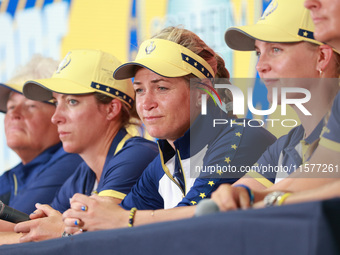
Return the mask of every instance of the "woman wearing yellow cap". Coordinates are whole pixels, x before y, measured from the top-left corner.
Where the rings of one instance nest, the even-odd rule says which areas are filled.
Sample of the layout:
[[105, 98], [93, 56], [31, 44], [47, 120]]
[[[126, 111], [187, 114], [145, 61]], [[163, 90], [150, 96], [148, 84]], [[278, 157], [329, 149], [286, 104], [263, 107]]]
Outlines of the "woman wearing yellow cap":
[[[339, 13], [340, 7], [340, 1], [305, 1], [305, 6], [310, 10], [313, 20], [315, 24], [315, 34], [316, 38], [332, 46], [339, 51], [340, 49], [340, 34], [338, 30], [338, 26], [340, 23]], [[335, 164], [340, 163], [338, 160], [339, 144], [340, 142], [338, 132], [339, 134], [339, 119], [338, 115], [339, 111], [339, 100], [340, 94], [338, 93], [335, 100], [332, 108], [331, 115], [327, 124], [327, 127], [323, 133], [320, 142], [320, 146], [319, 150], [325, 151], [321, 154], [317, 150], [318, 154], [323, 156], [320, 158], [327, 157], [329, 163], [333, 163]], [[326, 152], [328, 148], [330, 150], [327, 154]]]
[[[333, 177], [332, 182], [313, 189], [294, 193], [287, 195], [282, 204], [298, 203], [315, 200], [329, 199], [330, 198], [339, 197], [340, 193], [340, 183], [336, 177], [339, 177], [339, 167], [340, 161], [339, 148], [339, 132], [340, 128], [339, 123], [340, 94], [338, 93], [334, 100], [328, 121], [323, 133], [321, 135], [319, 144], [307, 165], [301, 166], [301, 177], [315, 177], [313, 173], [305, 171], [312, 166], [321, 167], [321, 170], [325, 177]], [[309, 9], [315, 26], [315, 30], [314, 35], [317, 40], [324, 42], [335, 48], [338, 52], [340, 49], [340, 33], [338, 29], [340, 22], [339, 14], [340, 10], [340, 1], [338, 0], [333, 1], [321, 0], [305, 0], [305, 7]], [[292, 182], [291, 187], [295, 186], [297, 182]], [[309, 179], [303, 179], [305, 181], [310, 183]], [[258, 206], [263, 206], [260, 202]]]
[[[82, 160], [78, 155], [67, 153], [63, 150], [58, 134], [56, 126], [51, 123], [51, 118], [55, 110], [55, 106], [48, 102], [39, 102], [30, 100], [24, 97], [22, 91], [24, 83], [29, 79], [37, 79], [50, 77], [58, 66], [58, 62], [50, 58], [45, 58], [40, 55], [34, 55], [28, 63], [17, 69], [14, 76], [5, 84], [0, 84], [0, 112], [4, 112], [4, 125], [7, 145], [17, 154], [21, 161], [18, 165], [4, 172], [0, 177], [0, 200], [5, 204], [15, 209], [28, 214], [32, 213], [35, 209], [35, 203], [48, 203], [52, 202], [54, 195], [60, 188], [70, 175], [71, 176]], [[13, 231], [15, 224], [0, 220], [0, 232], [5, 231]], [[7, 224], [8, 228], [4, 228]]]
[[[253, 172], [247, 173], [247, 178], [243, 178], [236, 183], [246, 185], [248, 189], [254, 192], [254, 202], [264, 199], [264, 203], [268, 206], [282, 203], [288, 195], [285, 191], [296, 191], [313, 188], [336, 180], [336, 178], [315, 178], [303, 179], [304, 175], [303, 171], [312, 171], [313, 166], [307, 161], [318, 143], [321, 132], [335, 96], [339, 89], [337, 78], [340, 72], [340, 58], [338, 53], [329, 46], [315, 40], [313, 36], [314, 26], [308, 10], [303, 7], [303, 0], [297, 1], [282, 1], [278, 0], [271, 3], [257, 24], [248, 26], [229, 28], [225, 35], [226, 42], [232, 48], [238, 50], [255, 50], [258, 56], [257, 70], [269, 91], [268, 96], [270, 101], [272, 88], [294, 87], [307, 89], [311, 95], [310, 100], [304, 105], [311, 115], [305, 115], [298, 107], [293, 106], [301, 121], [301, 126], [295, 128], [272, 145], [261, 157], [253, 168]], [[222, 210], [234, 209], [239, 206], [243, 208], [249, 207], [249, 199], [241, 199], [248, 191], [243, 188], [224, 185], [215, 192], [212, 197]], [[291, 171], [263, 172], [264, 165], [285, 167]], [[286, 18], [287, 9], [294, 9], [290, 14], [290, 19]], [[302, 97], [300, 93], [292, 94], [295, 98]], [[303, 163], [305, 168], [298, 168]], [[314, 172], [319, 171], [315, 167]], [[290, 178], [285, 178], [291, 174]], [[323, 177], [333, 177], [329, 175]]]
[[[339, 150], [340, 146], [339, 133], [340, 128], [339, 123], [340, 94], [338, 93], [334, 101], [328, 122], [321, 136], [319, 144], [309, 162], [309, 165], [321, 166], [325, 170], [326, 177], [331, 177], [334, 171], [339, 178], [339, 170], [338, 168], [340, 163]], [[305, 0], [305, 7], [309, 9], [315, 26], [314, 37], [319, 40], [326, 43], [333, 47], [338, 51], [340, 50], [340, 33], [338, 29], [340, 22], [339, 14], [340, 10], [340, 1], [314, 0]], [[313, 200], [319, 200], [340, 196], [340, 185], [339, 180], [330, 184], [324, 185], [315, 189], [295, 193], [287, 197], [284, 202], [285, 204], [296, 203]], [[302, 171], [308, 167], [303, 165], [301, 168]], [[305, 173], [304, 176], [308, 177], [312, 173]], [[295, 186], [295, 183], [290, 184]]]
[[[206, 101], [201, 100], [207, 92], [213, 93], [214, 78], [228, 78], [229, 74], [224, 65], [224, 61], [195, 34], [185, 29], [170, 27], [163, 30], [153, 38], [142, 43], [135, 61], [124, 64], [116, 70], [114, 77], [119, 80], [134, 77], [134, 88], [136, 92], [136, 102], [138, 114], [145, 125], [150, 135], [158, 138], [160, 156], [153, 161], [144, 172], [141, 178], [121, 203], [122, 208], [105, 199], [88, 197], [77, 194], [71, 200], [72, 209], [64, 213], [64, 221], [67, 226], [66, 230], [71, 233], [79, 231], [79, 227], [88, 230], [92, 230], [132, 226], [155, 222], [189, 217], [193, 216], [196, 204], [203, 199], [209, 197], [220, 183], [232, 183], [243, 174], [242, 167], [251, 165], [275, 138], [267, 131], [261, 127], [252, 128], [246, 125], [238, 124], [219, 108], [220, 102], [214, 98]], [[215, 119], [223, 119], [228, 120], [229, 125], [214, 125]], [[81, 212], [81, 206], [87, 206], [87, 213]], [[206, 103], [206, 114], [201, 113], [202, 107]], [[80, 226], [75, 225], [79, 220]], [[217, 101], [216, 107], [213, 100]]]
[[[65, 183], [56, 196], [51, 205], [36, 205], [37, 209], [31, 216], [31, 221], [23, 222], [16, 225], [15, 231], [24, 235], [19, 239], [22, 242], [43, 240], [62, 236], [64, 229], [61, 213], [70, 207], [70, 199], [76, 192], [88, 195], [95, 194], [108, 197], [111, 202], [117, 204], [124, 198], [146, 167], [154, 158], [157, 154], [157, 147], [155, 143], [140, 137], [134, 137], [127, 132], [129, 125], [134, 123], [132, 117], [137, 117], [135, 113], [134, 93], [131, 81], [127, 80], [118, 81], [113, 78], [113, 72], [120, 63], [113, 55], [97, 50], [73, 50], [68, 53], [52, 77], [48, 79], [34, 80], [26, 82], [24, 88], [24, 95], [34, 100], [44, 101], [52, 99], [56, 105], [56, 109], [51, 121], [58, 127], [59, 136], [65, 151], [79, 154], [85, 161]], [[83, 206], [84, 211], [88, 210]]]

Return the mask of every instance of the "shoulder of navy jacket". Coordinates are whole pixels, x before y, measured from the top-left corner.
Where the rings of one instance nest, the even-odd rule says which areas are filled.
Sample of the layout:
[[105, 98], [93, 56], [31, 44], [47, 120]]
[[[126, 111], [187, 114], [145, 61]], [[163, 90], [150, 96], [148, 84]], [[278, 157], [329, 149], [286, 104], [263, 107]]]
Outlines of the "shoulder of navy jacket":
[[323, 128], [325, 124], [325, 120], [323, 118], [314, 129], [312, 132], [305, 140], [308, 144], [312, 144], [315, 140], [319, 138]]
[[52, 155], [54, 155], [59, 149], [62, 153], [63, 151], [62, 143], [60, 142], [56, 144], [51, 146], [45, 150], [45, 151], [40, 154], [41, 155], [45, 153]]
[[214, 140], [222, 131], [223, 133], [227, 130], [231, 129], [229, 125], [214, 125], [216, 119], [221, 119], [225, 120], [229, 122], [233, 120], [229, 118], [226, 113], [221, 110], [218, 106], [214, 106], [216, 107], [210, 109], [210, 111], [208, 107], [207, 115], [200, 115], [191, 126], [191, 138], [194, 137], [200, 137], [201, 143], [205, 140]]
[[191, 128], [189, 128], [184, 134], [183, 136], [174, 141], [175, 148], [181, 150], [186, 148], [190, 143], [190, 138], [192, 131], [191, 133]]
[[[205, 115], [199, 114], [196, 119], [192, 122], [191, 127], [191, 129], [195, 128], [198, 126], [202, 128], [208, 128], [213, 127], [214, 120], [217, 119], [229, 120], [230, 118], [224, 111], [220, 109], [218, 105], [214, 105], [214, 103], [210, 103], [210, 107], [208, 101], [207, 114]], [[222, 125], [216, 125], [216, 127], [220, 126]]]
[[190, 150], [192, 142], [192, 140], [195, 140], [195, 138], [191, 139], [190, 134], [191, 136], [190, 128], [185, 134], [174, 142], [175, 147], [178, 152], [179, 150], [180, 155], [182, 159], [186, 159], [190, 157]]
[[[66, 155], [72, 155], [75, 153], [69, 153], [65, 151], [62, 145], [62, 143], [58, 144], [61, 146], [59, 147], [57, 147], [57, 149], [53, 155], [53, 156], [57, 156], [65, 154]], [[78, 155], [77, 153], [76, 155]]]
[[126, 129], [125, 128], [121, 128], [118, 132], [114, 138], [114, 140], [115, 140], [119, 143], [125, 136], [127, 133]]
[[[228, 116], [229, 115], [218, 106], [220, 105], [216, 105], [212, 102], [208, 103], [207, 112], [207, 116], [209, 116], [210, 121], [214, 121], [212, 120], [217, 119], [231, 120], [232, 118]], [[218, 104], [219, 104], [218, 100], [217, 103]]]
[[121, 128], [113, 139], [111, 143], [110, 148], [108, 154], [109, 155], [115, 155], [116, 149], [119, 144], [126, 135], [128, 134], [125, 128], [123, 128], [125, 127]]
[[303, 139], [303, 136], [305, 131], [302, 125], [298, 125], [300, 126], [295, 127], [291, 130], [287, 133], [289, 134], [284, 135], [287, 144], [291, 144], [294, 143], [294, 146], [299, 143], [299, 141]]
[[120, 129], [118, 133], [119, 134], [120, 134], [123, 139], [127, 133], [128, 134], [127, 130], [123, 127], [123, 128]]

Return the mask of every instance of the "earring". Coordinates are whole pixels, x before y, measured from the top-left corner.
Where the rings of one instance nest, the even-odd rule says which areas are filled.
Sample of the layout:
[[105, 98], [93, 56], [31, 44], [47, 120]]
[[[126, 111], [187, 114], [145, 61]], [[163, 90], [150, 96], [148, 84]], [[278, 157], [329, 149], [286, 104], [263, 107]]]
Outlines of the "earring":
[[322, 76], [323, 72], [321, 69], [321, 68], [317, 71], [319, 71], [319, 75]]

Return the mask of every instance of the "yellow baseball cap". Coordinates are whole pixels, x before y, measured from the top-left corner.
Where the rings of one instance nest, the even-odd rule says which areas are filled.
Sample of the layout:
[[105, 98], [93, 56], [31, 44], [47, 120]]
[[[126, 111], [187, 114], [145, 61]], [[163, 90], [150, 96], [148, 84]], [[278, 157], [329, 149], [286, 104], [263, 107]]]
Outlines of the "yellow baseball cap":
[[22, 94], [23, 85], [20, 85], [9, 83], [8, 84], [0, 83], [0, 112], [6, 113], [7, 111], [7, 102], [9, 98], [10, 92], [14, 91], [14, 92]]
[[44, 101], [50, 100], [52, 97], [52, 92], [63, 94], [85, 94], [97, 92], [119, 99], [130, 107], [132, 107], [135, 96], [131, 80], [118, 81], [113, 78], [113, 71], [122, 63], [110, 54], [97, 50], [87, 50], [73, 50], [69, 52], [61, 62], [57, 70], [50, 79], [29, 80], [24, 84], [23, 93], [26, 97], [33, 100]]
[[114, 78], [119, 80], [134, 77], [138, 66], [144, 67], [164, 77], [181, 77], [189, 74], [193, 74], [197, 77], [202, 79], [207, 78], [214, 78], [215, 75], [213, 70], [209, 64], [201, 57], [185, 47], [169, 40], [161, 39], [150, 39], [143, 42], [139, 48], [135, 61], [129, 62], [118, 67], [114, 73]]
[[304, 0], [273, 0], [266, 9], [257, 23], [253, 25], [234, 27], [228, 29], [225, 34], [225, 40], [227, 44], [231, 49], [243, 51], [250, 51], [255, 50], [255, 40], [270, 42], [278, 42], [282, 43], [306, 41], [321, 45], [322, 43], [314, 39], [314, 25], [308, 10], [304, 6]]

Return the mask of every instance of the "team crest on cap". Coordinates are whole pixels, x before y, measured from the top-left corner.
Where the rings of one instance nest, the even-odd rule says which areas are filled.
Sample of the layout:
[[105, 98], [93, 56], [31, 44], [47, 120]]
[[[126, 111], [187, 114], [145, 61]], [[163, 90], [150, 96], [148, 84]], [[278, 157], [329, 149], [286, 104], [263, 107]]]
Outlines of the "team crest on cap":
[[145, 48], [146, 54], [150, 54], [156, 47], [156, 45], [154, 45], [154, 41], [151, 41], [149, 45]]
[[275, 0], [273, 0], [268, 6], [262, 15], [260, 19], [261, 20], [265, 19], [265, 18], [276, 10], [278, 6], [278, 2]]
[[69, 52], [61, 62], [58, 67], [56, 71], [56, 74], [60, 73], [63, 69], [67, 67], [71, 61], [71, 57], [70, 56], [71, 52]]

